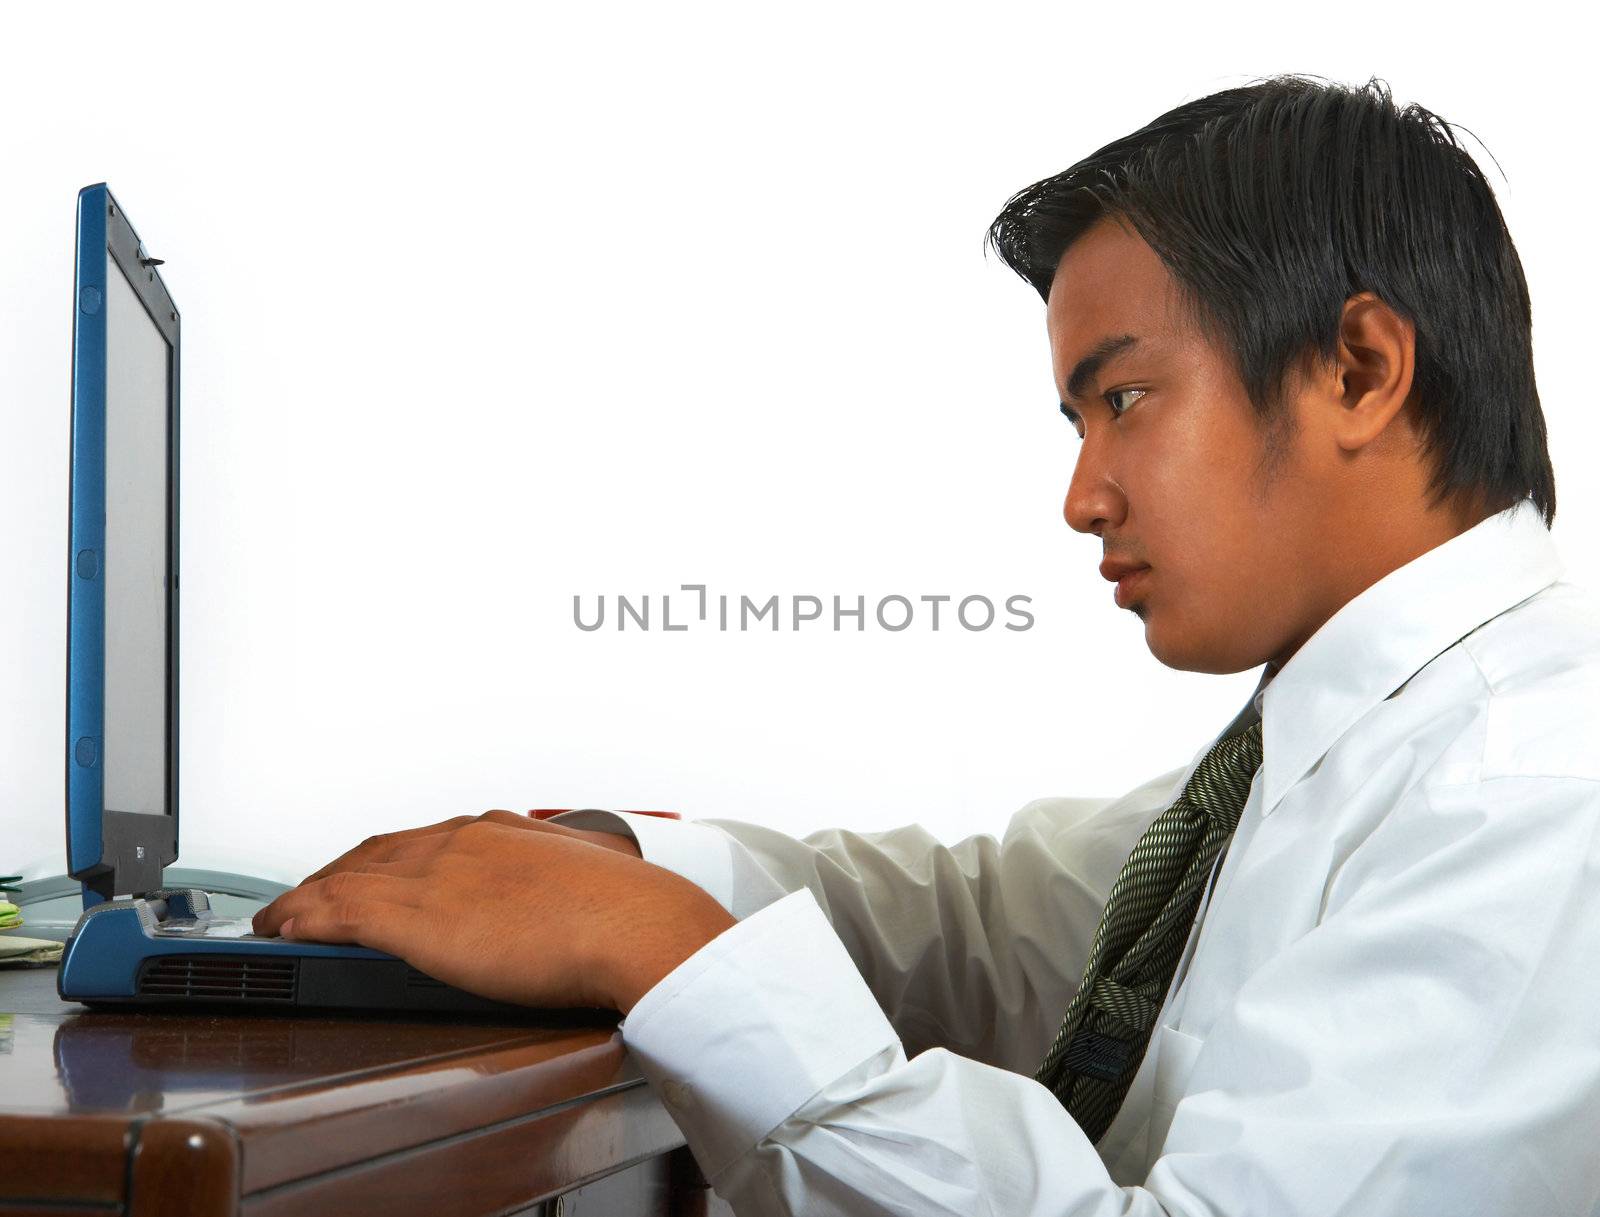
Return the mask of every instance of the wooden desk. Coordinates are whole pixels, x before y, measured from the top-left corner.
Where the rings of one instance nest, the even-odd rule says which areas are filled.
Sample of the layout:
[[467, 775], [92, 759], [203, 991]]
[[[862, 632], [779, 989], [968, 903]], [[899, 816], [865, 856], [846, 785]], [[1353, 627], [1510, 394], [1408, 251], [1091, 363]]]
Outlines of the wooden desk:
[[130, 1217], [236, 1214], [240, 1217], [542, 1215], [729, 1214], [731, 1210], [705, 1187], [676, 1127], [626, 1055], [613, 1020], [548, 1015], [525, 1023], [440, 1018], [99, 1012], [57, 999], [54, 969], [0, 970], [0, 1215], [126, 1214]]

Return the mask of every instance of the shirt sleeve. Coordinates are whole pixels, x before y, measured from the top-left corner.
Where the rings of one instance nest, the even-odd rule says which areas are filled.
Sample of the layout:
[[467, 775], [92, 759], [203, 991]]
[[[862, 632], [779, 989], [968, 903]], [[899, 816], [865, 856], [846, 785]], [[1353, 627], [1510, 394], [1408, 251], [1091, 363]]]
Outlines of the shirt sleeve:
[[1173, 770], [1116, 799], [1044, 799], [1027, 805], [1011, 819], [1002, 838], [980, 834], [948, 847], [918, 825], [869, 834], [829, 829], [798, 839], [768, 827], [729, 820], [681, 821], [611, 812], [568, 812], [557, 820], [576, 827], [632, 832], [645, 859], [688, 877], [742, 921], [791, 893], [808, 890], [896, 1034], [911, 1052], [938, 1046], [977, 1060], [1031, 1073], [1045, 1052], [1080, 978], [1109, 890], [1138, 837], [1168, 800], [1181, 770]]
[[710, 1183], [742, 1215], [1004, 1214], [1008, 1217], [1209, 1217], [1266, 1213], [1279, 1217], [1407, 1217], [1426, 1212], [1593, 1214], [1600, 1203], [1600, 1159], [1592, 1152], [1600, 1097], [1600, 1023], [1583, 1013], [1600, 1007], [1600, 784], [1586, 779], [1516, 777], [1416, 792], [1332, 870], [1317, 925], [1251, 975], [1203, 1039], [1178, 1097], [1168, 1133], [1146, 1179], [1118, 1182], [1054, 1096], [1030, 1078], [936, 1048], [908, 1057], [809, 891], [793, 892], [714, 939], [645, 995], [621, 1025], [625, 1042], [669, 1107]]
[[973, 1217], [982, 1214], [1156, 1214], [1164, 1211], [1150, 1198], [1131, 1208], [1079, 1127], [1046, 1088], [1027, 1077], [934, 1048], [910, 1059], [809, 891], [801, 888], [740, 922], [693, 955], [648, 992], [620, 1025], [626, 1046], [676, 1121], [708, 1182], [741, 1215]]

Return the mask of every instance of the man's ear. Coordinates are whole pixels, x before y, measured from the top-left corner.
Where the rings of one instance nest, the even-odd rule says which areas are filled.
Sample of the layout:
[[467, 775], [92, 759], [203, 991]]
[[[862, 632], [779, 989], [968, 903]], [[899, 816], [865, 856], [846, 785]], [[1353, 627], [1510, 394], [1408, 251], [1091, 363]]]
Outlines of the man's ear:
[[1329, 370], [1335, 379], [1328, 387], [1338, 408], [1329, 423], [1341, 448], [1354, 453], [1382, 436], [1410, 398], [1415, 366], [1415, 326], [1373, 293], [1363, 292], [1349, 298], [1342, 308], [1335, 359]]

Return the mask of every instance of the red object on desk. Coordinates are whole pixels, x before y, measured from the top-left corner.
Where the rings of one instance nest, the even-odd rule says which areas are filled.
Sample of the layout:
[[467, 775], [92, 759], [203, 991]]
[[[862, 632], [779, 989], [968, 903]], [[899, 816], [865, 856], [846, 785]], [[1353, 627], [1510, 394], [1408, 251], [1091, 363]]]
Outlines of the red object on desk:
[[[681, 813], [672, 811], [658, 810], [612, 809], [619, 811], [625, 811], [631, 814], [642, 814], [674, 819], [681, 819]], [[541, 820], [547, 819], [573, 809], [563, 808], [561, 809], [530, 809], [527, 813], [530, 817]]]

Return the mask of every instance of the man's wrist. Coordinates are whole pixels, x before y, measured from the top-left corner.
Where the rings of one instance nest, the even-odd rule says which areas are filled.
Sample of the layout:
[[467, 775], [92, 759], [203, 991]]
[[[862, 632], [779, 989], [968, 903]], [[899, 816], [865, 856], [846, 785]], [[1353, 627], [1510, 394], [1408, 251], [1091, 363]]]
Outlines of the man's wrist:
[[[638, 928], [638, 932], [629, 936], [629, 948], [625, 957], [612, 956], [605, 961], [613, 980], [609, 987], [613, 1007], [626, 1016], [647, 992], [707, 943], [738, 922], [716, 900], [691, 883], [673, 876], [674, 881], [665, 887], [665, 898], [655, 903], [650, 923]], [[614, 950], [619, 941], [601, 946]]]

